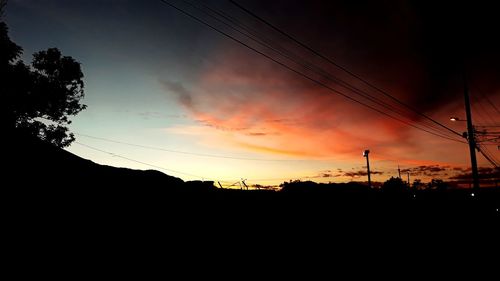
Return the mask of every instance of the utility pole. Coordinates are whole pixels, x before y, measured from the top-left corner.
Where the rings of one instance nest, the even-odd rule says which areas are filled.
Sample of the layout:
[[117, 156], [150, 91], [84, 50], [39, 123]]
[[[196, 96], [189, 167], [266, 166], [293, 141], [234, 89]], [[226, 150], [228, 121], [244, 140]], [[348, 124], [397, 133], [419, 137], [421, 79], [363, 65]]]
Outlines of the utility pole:
[[408, 181], [408, 185], [410, 188], [410, 173], [408, 170], [407, 175]]
[[477, 165], [476, 152], [475, 150], [476, 148], [475, 134], [472, 119], [468, 88], [466, 76], [464, 71], [464, 90], [465, 108], [466, 112], [467, 130], [467, 138], [469, 146], [471, 162], [472, 173], [473, 179], [473, 189], [476, 193], [479, 189], [479, 178]]
[[367, 164], [367, 168], [368, 182], [369, 188], [371, 188], [371, 177], [370, 172], [369, 159], [369, 155], [370, 151], [369, 150], [365, 150], [363, 153], [363, 156], [366, 157]]
[[398, 165], [398, 175], [399, 179], [403, 179], [401, 177], [401, 172], [399, 164]]

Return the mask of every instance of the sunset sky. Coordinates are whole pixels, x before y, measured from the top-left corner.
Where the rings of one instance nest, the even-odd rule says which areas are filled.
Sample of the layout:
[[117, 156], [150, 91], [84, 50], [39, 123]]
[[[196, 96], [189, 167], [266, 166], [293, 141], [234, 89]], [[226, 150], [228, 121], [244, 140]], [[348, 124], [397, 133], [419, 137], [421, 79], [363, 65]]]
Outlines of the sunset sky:
[[[467, 172], [470, 162], [467, 144], [439, 137], [399, 122], [302, 77], [157, 0], [137, 1], [130, 0], [74, 1], [52, 0], [9, 0], [6, 16], [11, 39], [24, 48], [24, 60], [31, 61], [32, 52], [53, 47], [81, 62], [85, 78], [85, 100], [89, 108], [72, 118], [71, 130], [78, 140], [66, 150], [85, 158], [103, 164], [140, 169], [162, 168], [162, 172], [188, 180], [202, 179], [219, 181], [227, 185], [244, 178], [251, 184], [273, 185], [291, 179], [309, 179], [322, 182], [366, 181], [363, 150], [369, 149], [374, 181], [383, 181], [397, 174], [398, 164], [404, 172], [409, 168], [412, 179], [450, 178]], [[465, 60], [475, 125], [500, 126], [500, 46], [494, 37], [499, 32], [496, 10], [486, 4], [439, 4], [414, 1], [263, 1], [238, 0], [242, 5], [330, 59], [426, 115], [460, 133], [466, 130], [466, 122], [450, 122], [449, 116], [464, 117], [462, 64]], [[171, 0], [174, 4], [268, 55], [307, 74], [325, 85], [392, 115], [396, 115], [319, 74], [305, 69], [248, 39], [203, 12], [214, 11], [227, 15], [260, 34], [274, 46], [286, 49], [339, 79], [404, 112], [408, 123], [425, 128], [422, 122], [446, 137], [464, 141], [419, 115], [411, 112], [361, 81], [315, 55], [227, 1], [192, 1], [198, 9], [182, 1]], [[489, 145], [488, 152], [499, 160], [500, 154], [496, 146]], [[479, 167], [493, 167], [479, 153]]]

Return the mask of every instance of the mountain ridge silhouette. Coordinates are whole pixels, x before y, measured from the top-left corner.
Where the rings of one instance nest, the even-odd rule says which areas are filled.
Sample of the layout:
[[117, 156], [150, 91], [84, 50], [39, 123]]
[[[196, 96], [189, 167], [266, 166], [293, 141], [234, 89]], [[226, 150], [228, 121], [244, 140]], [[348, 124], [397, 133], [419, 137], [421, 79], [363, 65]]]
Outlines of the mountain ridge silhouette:
[[468, 190], [434, 190], [412, 191], [408, 189], [395, 192], [371, 189], [358, 183], [334, 184], [319, 184], [312, 182], [292, 182], [284, 183], [282, 191], [258, 190], [233, 190], [216, 188], [211, 181], [187, 181], [153, 170], [137, 170], [100, 165], [18, 131], [12, 131], [3, 139], [6, 148], [3, 182], [3, 190], [10, 194], [9, 199], [11, 205], [18, 209], [23, 206], [25, 212], [32, 213], [38, 211], [48, 212], [56, 216], [60, 216], [67, 212], [75, 214], [91, 214], [95, 217], [105, 214], [119, 212], [122, 217], [142, 215], [152, 218], [180, 218], [187, 215], [202, 221], [217, 217], [223, 221], [232, 221], [232, 217], [245, 218], [274, 224], [276, 220], [307, 223], [335, 218], [404, 217], [459, 217], [483, 214], [498, 216], [498, 212], [493, 211], [500, 205], [499, 189], [484, 189], [481, 199], [471, 198]]

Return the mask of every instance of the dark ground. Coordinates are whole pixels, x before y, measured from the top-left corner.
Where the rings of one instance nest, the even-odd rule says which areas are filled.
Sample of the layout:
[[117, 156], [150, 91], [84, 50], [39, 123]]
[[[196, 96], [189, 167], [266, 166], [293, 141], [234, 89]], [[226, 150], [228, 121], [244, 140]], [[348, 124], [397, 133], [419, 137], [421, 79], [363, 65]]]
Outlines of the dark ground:
[[[350, 264], [359, 270], [361, 264], [378, 264], [387, 270], [397, 262], [412, 267], [407, 258], [425, 262], [425, 268], [433, 264], [440, 265], [451, 257], [461, 257], [466, 249], [480, 251], [483, 257], [495, 255], [493, 249], [498, 237], [499, 205], [499, 189], [487, 189], [472, 199], [468, 190], [432, 191], [419, 191], [414, 198], [412, 193], [385, 193], [360, 186], [339, 185], [333, 188], [302, 183], [289, 186], [285, 192], [225, 190], [210, 188], [205, 184], [184, 182], [156, 171], [139, 171], [99, 165], [31, 138], [22, 137], [12, 134], [8, 140], [7, 165], [3, 166], [2, 201], [2, 231], [8, 264], [14, 264], [17, 273], [30, 272], [38, 276], [50, 272], [51, 276], [56, 272], [65, 276], [64, 270], [68, 270], [70, 275], [95, 276], [95, 271], [104, 270], [144, 277], [149, 270], [135, 270], [137, 266], [163, 268], [167, 265], [180, 265], [173, 268], [185, 276], [197, 273], [208, 274], [198, 266], [210, 264], [210, 272], [240, 277], [271, 268], [281, 271], [277, 264], [284, 261], [288, 270], [302, 270], [306, 264], [329, 271], [331, 267], [339, 264], [334, 259]], [[234, 274], [228, 268], [241, 269]], [[444, 256], [436, 256], [440, 251]], [[467, 260], [478, 255], [468, 256]]]
[[262, 238], [276, 230], [286, 229], [294, 231], [314, 230], [318, 231], [350, 225], [375, 229], [388, 222], [390, 226], [435, 223], [436, 227], [451, 222], [467, 223], [481, 221], [497, 221], [500, 217], [500, 192], [498, 188], [483, 189], [474, 197], [470, 196], [470, 190], [462, 190], [402, 192], [385, 192], [378, 190], [371, 190], [361, 185], [349, 184], [330, 186], [305, 182], [288, 185], [286, 189], [280, 192], [261, 190], [249, 191], [218, 189], [209, 183], [185, 182], [157, 171], [141, 171], [100, 165], [32, 138], [13, 133], [6, 140], [7, 149], [2, 188], [4, 195], [7, 217], [24, 225], [37, 225], [42, 228], [50, 225], [59, 227], [67, 224], [74, 226], [88, 225], [105, 227], [122, 226], [134, 226], [135, 230], [145, 228], [164, 228], [174, 230], [193, 228], [202, 233], [224, 229], [232, 229], [233, 235], [246, 235], [249, 231]]

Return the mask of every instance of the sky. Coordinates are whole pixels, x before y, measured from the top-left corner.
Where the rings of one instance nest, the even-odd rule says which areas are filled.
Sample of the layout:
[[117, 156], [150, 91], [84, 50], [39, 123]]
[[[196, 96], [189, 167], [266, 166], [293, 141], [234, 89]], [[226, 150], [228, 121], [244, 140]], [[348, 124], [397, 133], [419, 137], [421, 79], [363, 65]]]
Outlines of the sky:
[[[55, 46], [81, 63], [85, 78], [85, 104], [89, 107], [74, 118], [70, 128], [78, 140], [66, 150], [100, 164], [141, 169], [157, 169], [185, 180], [215, 180], [227, 185], [245, 178], [249, 184], [274, 185], [289, 179], [309, 179], [322, 182], [366, 181], [366, 160], [361, 153], [369, 148], [373, 181], [383, 181], [398, 174], [398, 165], [414, 179], [448, 178], [459, 179], [469, 172], [470, 160], [466, 144], [433, 135], [413, 127], [417, 126], [456, 140], [465, 141], [425, 118], [421, 113], [460, 133], [466, 130], [466, 122], [450, 122], [450, 115], [465, 119], [463, 96], [464, 87], [463, 70], [465, 66], [475, 126], [496, 126], [500, 124], [500, 45], [495, 37], [498, 25], [492, 4], [480, 1], [460, 4], [417, 1], [259, 1], [239, 0], [240, 4], [352, 73], [415, 109], [421, 114], [410, 111], [362, 81], [314, 54], [227, 1], [168, 1], [257, 50], [260, 54], [234, 41], [160, 1], [104, 0], [100, 1], [26, 0], [10, 0], [5, 14], [12, 40], [24, 48], [24, 61], [30, 61], [32, 53]], [[298, 64], [257, 43], [210, 16], [224, 17], [258, 35], [260, 39], [276, 48], [303, 59]], [[359, 92], [367, 94], [404, 113], [405, 124], [385, 115], [396, 115], [387, 108], [359, 96]], [[491, 164], [478, 154], [479, 166], [486, 172]], [[498, 159], [500, 154], [496, 146], [487, 146], [489, 153]], [[310, 77], [314, 82], [278, 64], [284, 64]], [[318, 67], [321, 71], [312, 71], [308, 66]], [[357, 100], [378, 110], [369, 109]], [[499, 128], [487, 127], [491, 132]]]

